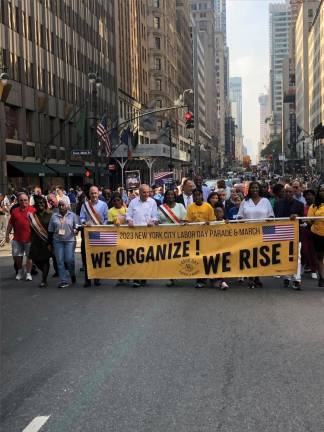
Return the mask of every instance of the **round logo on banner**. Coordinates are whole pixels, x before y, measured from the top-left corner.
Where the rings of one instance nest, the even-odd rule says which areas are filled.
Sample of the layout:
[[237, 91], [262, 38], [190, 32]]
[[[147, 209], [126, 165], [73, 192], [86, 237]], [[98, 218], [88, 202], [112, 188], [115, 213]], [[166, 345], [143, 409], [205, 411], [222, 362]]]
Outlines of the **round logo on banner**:
[[192, 258], [188, 258], [181, 260], [179, 264], [180, 264], [180, 271], [179, 269], [180, 274], [184, 275], [185, 276], [194, 276], [194, 275], [199, 273], [198, 265], [199, 263], [196, 259]]

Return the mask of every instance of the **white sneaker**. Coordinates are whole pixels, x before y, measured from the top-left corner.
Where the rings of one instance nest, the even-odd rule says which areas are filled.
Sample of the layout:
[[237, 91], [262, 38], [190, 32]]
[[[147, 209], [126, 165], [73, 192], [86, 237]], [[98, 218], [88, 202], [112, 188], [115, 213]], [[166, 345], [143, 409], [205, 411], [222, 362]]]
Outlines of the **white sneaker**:
[[18, 272], [16, 276], [16, 280], [22, 280], [23, 278], [23, 270], [21, 269], [19, 270], [18, 271]]
[[311, 278], [317, 280], [318, 276], [317, 278], [317, 273], [313, 272], [311, 274]]
[[30, 273], [27, 273], [26, 276], [26, 281], [32, 281], [32, 277]]
[[224, 281], [222, 281], [220, 287], [221, 290], [227, 290], [229, 288], [228, 284]]

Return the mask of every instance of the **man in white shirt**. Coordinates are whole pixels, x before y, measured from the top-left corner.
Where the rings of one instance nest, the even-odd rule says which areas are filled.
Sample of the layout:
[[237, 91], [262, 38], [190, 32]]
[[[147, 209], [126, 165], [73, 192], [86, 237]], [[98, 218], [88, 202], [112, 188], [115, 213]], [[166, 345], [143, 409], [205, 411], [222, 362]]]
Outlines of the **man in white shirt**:
[[306, 201], [303, 195], [302, 190], [301, 184], [298, 180], [294, 180], [292, 184], [292, 187], [294, 191], [294, 198], [300, 202], [305, 206], [306, 206]]
[[126, 215], [126, 220], [129, 227], [138, 226], [152, 226], [156, 224], [158, 220], [157, 215], [157, 205], [154, 199], [150, 197], [150, 189], [148, 185], [142, 184], [139, 189], [139, 197], [134, 198], [130, 203]]
[[[155, 200], [149, 196], [150, 194], [150, 189], [148, 185], [142, 184], [139, 189], [139, 196], [131, 200], [126, 214], [126, 220], [129, 227], [140, 226], [152, 226], [158, 224], [157, 211], [157, 205]], [[146, 280], [134, 280], [133, 287], [136, 288], [146, 285]]]

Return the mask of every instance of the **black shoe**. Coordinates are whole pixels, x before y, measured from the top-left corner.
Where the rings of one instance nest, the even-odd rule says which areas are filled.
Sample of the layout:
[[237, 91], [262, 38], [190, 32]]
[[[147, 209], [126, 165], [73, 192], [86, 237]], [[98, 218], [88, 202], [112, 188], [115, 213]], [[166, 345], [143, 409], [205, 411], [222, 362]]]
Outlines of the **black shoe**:
[[297, 281], [293, 281], [291, 285], [292, 287], [292, 289], [297, 290], [301, 290], [301, 282]]
[[290, 283], [290, 280], [289, 279], [285, 279], [284, 278], [283, 283], [285, 287], [289, 287]]
[[195, 287], [196, 289], [200, 289], [203, 288], [204, 284], [203, 284], [199, 282], [197, 283], [196, 283]]
[[39, 285], [40, 288], [46, 288], [47, 284], [46, 282], [42, 281]]
[[249, 287], [250, 289], [254, 289], [256, 286], [256, 285], [255, 281], [250, 281], [249, 283]]
[[100, 286], [101, 284], [100, 280], [99, 279], [95, 279], [94, 281], [94, 285], [96, 286]]
[[141, 286], [145, 286], [147, 282], [146, 280], [141, 280], [140, 282]]
[[58, 277], [59, 276], [57, 272], [56, 272], [51, 276], [54, 278]]
[[263, 284], [257, 276], [254, 281], [256, 286], [257, 287], [261, 287], [259, 288], [263, 287]]
[[171, 279], [166, 285], [167, 287], [171, 287], [175, 286], [175, 284], [174, 280]]
[[58, 285], [58, 289], [66, 288], [70, 285], [66, 282], [63, 282]]
[[134, 281], [132, 286], [134, 287], [132, 288], [138, 288], [142, 286], [140, 282], [138, 281]]
[[74, 275], [75, 276], [71, 276], [71, 280], [74, 285], [76, 282], [76, 276]]
[[38, 272], [35, 265], [33, 265], [30, 274], [31, 272], [32, 277], [33, 276], [38, 274]]
[[318, 286], [320, 287], [324, 287], [324, 279], [323, 278], [319, 278], [318, 282]]
[[83, 286], [85, 288], [91, 287], [91, 281], [86, 281]]

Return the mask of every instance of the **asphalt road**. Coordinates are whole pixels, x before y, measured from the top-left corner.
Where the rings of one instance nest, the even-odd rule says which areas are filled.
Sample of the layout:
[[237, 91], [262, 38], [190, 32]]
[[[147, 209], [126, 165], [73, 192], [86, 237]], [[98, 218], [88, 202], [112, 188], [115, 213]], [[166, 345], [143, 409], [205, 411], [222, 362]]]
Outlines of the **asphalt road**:
[[210, 288], [195, 290], [191, 281], [181, 281], [178, 287], [166, 288], [164, 282], [153, 282], [144, 288], [134, 289], [129, 286], [115, 287], [113, 282], [105, 281], [101, 287], [85, 289], [80, 284], [62, 291], [56, 288], [57, 279], [51, 281], [48, 289], [38, 289], [39, 276], [32, 282], [14, 282], [10, 258], [1, 258], [2, 293], [1, 416], [1, 432], [36, 431], [37, 416], [49, 416], [40, 430], [46, 432], [216, 432], [324, 432], [324, 291], [308, 278], [301, 293], [282, 288], [280, 280], [268, 277], [263, 288], [253, 290], [233, 283], [233, 288], [225, 292]]

